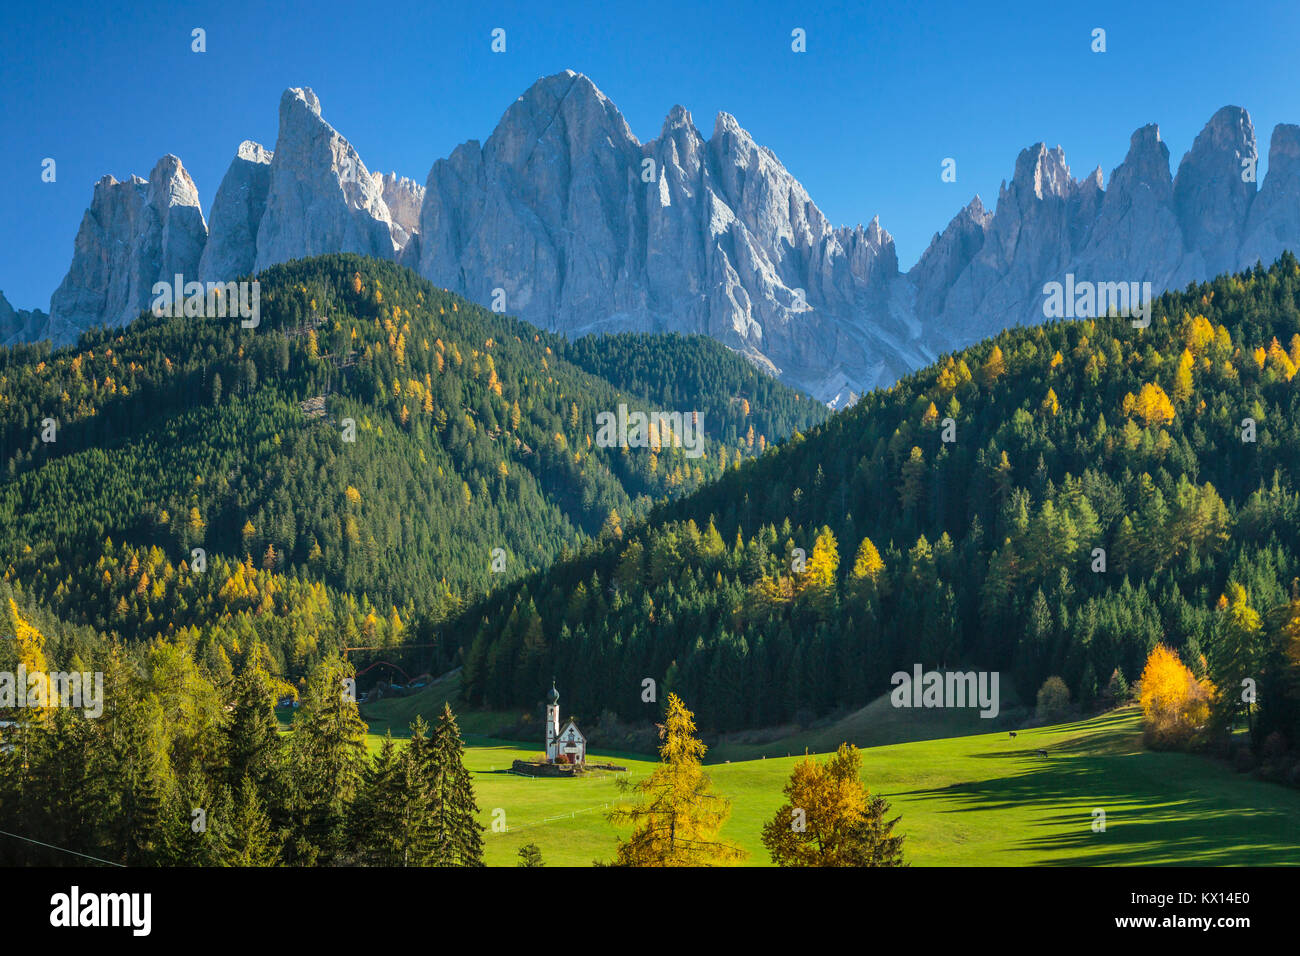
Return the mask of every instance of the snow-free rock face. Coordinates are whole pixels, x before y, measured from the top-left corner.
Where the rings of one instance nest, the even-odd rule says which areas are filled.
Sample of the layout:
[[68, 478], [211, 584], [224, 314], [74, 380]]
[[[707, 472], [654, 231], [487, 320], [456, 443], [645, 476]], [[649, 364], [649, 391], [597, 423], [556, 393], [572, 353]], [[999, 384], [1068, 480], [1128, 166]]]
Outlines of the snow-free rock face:
[[49, 317], [46, 313], [38, 309], [32, 310], [15, 310], [0, 291], [0, 347], [34, 341], [47, 337]]
[[153, 283], [172, 280], [174, 275], [196, 276], [207, 235], [196, 186], [176, 156], [168, 155], [159, 160], [147, 181], [136, 176], [122, 183], [107, 175], [96, 184], [91, 206], [84, 216], [75, 243], [73, 260], [68, 273], [51, 299], [49, 335], [57, 344], [72, 341], [84, 330], [95, 325], [121, 326], [134, 319], [151, 304]]
[[265, 212], [271, 177], [272, 153], [255, 142], [243, 141], [217, 192], [210, 211], [209, 238], [199, 267], [199, 280], [223, 281], [251, 273], [255, 265], [258, 231]]
[[1179, 225], [1174, 203], [1168, 149], [1161, 140], [1158, 126], [1150, 124], [1133, 132], [1125, 160], [1113, 171], [1096, 219], [1090, 226], [1088, 238], [1072, 267], [1078, 278], [1090, 281], [1151, 281], [1154, 288], [1165, 289], [1173, 279], [1182, 259]]
[[282, 94], [278, 137], [270, 168], [270, 180], [265, 207], [256, 238], [255, 270], [259, 271], [271, 265], [296, 258], [329, 253], [350, 252], [391, 260], [395, 252], [390, 214], [384, 202], [382, 185], [372, 176], [353, 147], [322, 118], [319, 99], [312, 90], [294, 88]]
[[1237, 267], [1239, 246], [1248, 211], [1256, 192], [1256, 183], [1243, 174], [1257, 159], [1254, 129], [1248, 113], [1239, 107], [1227, 106], [1217, 111], [1195, 140], [1193, 146], [1180, 163], [1174, 186], [1174, 201], [1183, 236], [1184, 259], [1178, 275], [1185, 282], [1209, 277]]
[[449, 159], [436, 162], [429, 174], [420, 221], [419, 272], [434, 281], [482, 302], [491, 302], [494, 288], [504, 290], [506, 309], [540, 325], [578, 329], [637, 309], [636, 290], [628, 288], [625, 266], [638, 190], [632, 184], [640, 181], [640, 147], [615, 107], [584, 77], [562, 73], [537, 83], [511, 106], [482, 149], [475, 141], [461, 145]]
[[212, 203], [210, 228], [204, 221], [196, 187], [176, 156], [163, 157], [147, 180], [136, 176], [122, 183], [108, 176], [99, 182], [78, 234], [68, 274], [52, 297], [50, 319], [41, 332], [60, 344], [74, 340], [81, 331], [99, 325], [118, 326], [133, 319], [152, 302], [152, 284], [182, 275], [185, 281], [229, 281], [289, 259], [333, 252], [353, 252], [389, 259], [409, 243], [417, 228], [424, 189], [408, 178], [370, 173], [350, 144], [322, 119], [319, 100], [310, 89], [289, 89], [282, 95], [276, 152], [250, 141], [241, 143]]
[[969, 265], [982, 248], [986, 237], [991, 215], [984, 207], [980, 197], [976, 196], [958, 213], [941, 234], [936, 234], [912, 272], [916, 287], [915, 307], [919, 315], [935, 316], [943, 313], [948, 294], [956, 280]]
[[1252, 267], [1258, 262], [1268, 265], [1285, 249], [1300, 251], [1300, 126], [1280, 123], [1274, 130], [1270, 145], [1267, 176], [1251, 204], [1237, 261], [1238, 266], [1243, 269]]
[[892, 239], [877, 221], [857, 229], [833, 228], [795, 178], [729, 114], [720, 113], [707, 140], [680, 105], [670, 112], [657, 139], [640, 145], [617, 110], [586, 77], [568, 71], [539, 81], [508, 110], [487, 143], [468, 142], [432, 168], [421, 218], [420, 254], [403, 259], [427, 277], [487, 305], [503, 289], [506, 309], [540, 325], [576, 334], [614, 328], [708, 333], [829, 403], [840, 404], [933, 358], [1014, 325], [1044, 321], [1044, 285], [1073, 273], [1082, 281], [1151, 283], [1152, 294], [1236, 267], [1246, 254], [1269, 262], [1300, 235], [1300, 212], [1293, 198], [1300, 185], [1300, 138], [1280, 127], [1263, 206], [1242, 169], [1254, 158], [1254, 132], [1247, 112], [1227, 106], [1212, 117], [1173, 177], [1158, 127], [1149, 124], [1133, 133], [1128, 154], [1104, 188], [1101, 168], [1075, 180], [1061, 149], [1038, 144], [1023, 151], [991, 212], [977, 198], [959, 213], [906, 275], [900, 275]]
[[[989, 218], [981, 247], [952, 283], [939, 315], [917, 314], [930, 340], [969, 342], [986, 336], [989, 316], [1008, 316], [1020, 323], [1032, 322], [1036, 309], [1041, 321], [1042, 279], [1065, 270], [1079, 236], [1076, 223], [1096, 204], [1096, 180], [1073, 180], [1060, 147], [1049, 149], [1041, 143], [1020, 152], [1011, 183], [1001, 187], [995, 213]], [[922, 272], [916, 272], [917, 287], [932, 288], [937, 284]]]
[[407, 258], [426, 278], [487, 304], [502, 289], [507, 310], [536, 324], [574, 334], [631, 329], [708, 334], [749, 355], [762, 366], [822, 392], [825, 381], [877, 384], [925, 359], [910, 342], [907, 324], [891, 314], [890, 286], [900, 281], [892, 239], [877, 223], [856, 230], [834, 229], [795, 178], [727, 113], [720, 113], [707, 140], [684, 108], [672, 108], [657, 139], [641, 145], [615, 106], [584, 76], [568, 71], [540, 80], [508, 109], [487, 143], [467, 142], [430, 170], [421, 217], [418, 260]]
[[391, 220], [393, 241], [399, 252], [406, 246], [412, 236], [418, 232], [419, 215], [425, 191], [425, 187], [406, 177], [400, 177], [395, 173], [381, 174], [377, 172], [372, 174], [380, 186], [382, 199], [389, 211]]
[[[1154, 123], [1133, 132], [1126, 160], [1112, 172], [1107, 189], [1102, 189], [1099, 171], [1078, 182], [1070, 180], [1063, 156], [1045, 157], [1040, 146], [1022, 153], [1012, 185], [1004, 189], [979, 251], [950, 283], [952, 256], [945, 252], [961, 235], [938, 237], [909, 276], [917, 287], [917, 318], [927, 330], [927, 341], [936, 349], [957, 348], [1016, 324], [1043, 322], [1044, 283], [1064, 281], [1067, 274], [1095, 283], [1150, 283], [1151, 295], [1262, 262], [1270, 265], [1284, 250], [1300, 251], [1300, 127], [1282, 124], [1274, 132], [1267, 178], [1258, 194], [1252, 173], [1256, 159], [1255, 134], [1248, 112], [1229, 105], [1213, 115], [1171, 177], [1168, 152]], [[942, 341], [929, 337], [930, 328], [938, 329]]]
[[[1154, 123], [1134, 131], [1127, 155], [1104, 184], [1101, 168], [1073, 179], [1062, 150], [1039, 143], [1021, 152], [991, 211], [976, 197], [955, 216], [906, 275], [900, 272], [893, 239], [877, 219], [853, 228], [833, 226], [772, 151], [758, 144], [730, 113], [718, 113], [707, 139], [683, 106], [672, 107], [656, 139], [641, 144], [613, 103], [586, 76], [569, 71], [540, 79], [509, 107], [486, 142], [468, 141], [432, 165], [424, 187], [402, 176], [369, 172], [349, 142], [326, 123], [311, 89], [290, 89], [282, 96], [276, 151], [244, 142], [215, 196], [207, 235], [193, 184], [173, 156], [161, 161], [148, 180], [101, 180], [78, 235], [72, 267], [53, 299], [47, 333], [64, 342], [89, 325], [125, 323], [147, 305], [152, 282], [180, 274], [225, 281], [294, 257], [344, 251], [398, 260], [438, 284], [542, 326], [575, 335], [598, 331], [673, 331], [708, 334], [835, 407], [955, 349], [1015, 325], [1042, 322], [1047, 282], [1150, 283], [1152, 294], [1300, 249], [1300, 127], [1282, 124], [1273, 133], [1267, 178], [1256, 192], [1254, 130], [1246, 110], [1228, 105], [1214, 114], [1172, 176], [1169, 153]], [[40, 322], [2, 314], [0, 330], [23, 338]]]

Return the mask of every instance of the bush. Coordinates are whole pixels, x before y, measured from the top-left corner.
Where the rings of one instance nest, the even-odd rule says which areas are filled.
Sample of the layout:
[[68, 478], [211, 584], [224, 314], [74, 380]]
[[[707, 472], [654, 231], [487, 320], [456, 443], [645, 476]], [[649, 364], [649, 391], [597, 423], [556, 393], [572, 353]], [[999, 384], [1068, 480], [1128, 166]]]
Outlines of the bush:
[[1061, 677], [1053, 675], [1047, 678], [1039, 690], [1037, 696], [1037, 717], [1041, 720], [1048, 721], [1059, 720], [1068, 713], [1070, 701], [1069, 689]]

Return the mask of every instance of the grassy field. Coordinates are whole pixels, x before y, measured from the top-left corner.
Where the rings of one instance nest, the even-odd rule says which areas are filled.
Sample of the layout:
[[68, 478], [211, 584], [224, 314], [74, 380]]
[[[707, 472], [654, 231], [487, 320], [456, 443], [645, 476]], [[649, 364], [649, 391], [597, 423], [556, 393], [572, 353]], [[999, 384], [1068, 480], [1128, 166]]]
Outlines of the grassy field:
[[1028, 716], [1007, 693], [1003, 698], [1006, 703], [997, 718], [981, 718], [976, 710], [961, 708], [910, 709], [893, 707], [888, 695], [882, 695], [870, 704], [831, 722], [802, 729], [794, 727], [741, 732], [726, 735], [712, 743], [708, 760], [715, 761], [760, 759], [766, 757], [829, 752], [846, 740], [864, 748], [907, 742], [981, 734], [1018, 728]]
[[[1012, 739], [1005, 730], [972, 734], [970, 724], [948, 728], [957, 735], [870, 747], [873, 732], [846, 738], [863, 746], [863, 779], [872, 791], [885, 795], [902, 819], [896, 828], [907, 836], [906, 859], [917, 866], [980, 865], [1271, 865], [1300, 863], [1300, 791], [1258, 781], [1200, 756], [1145, 751], [1140, 744], [1140, 716], [1134, 707], [1082, 721], [1021, 731]], [[502, 772], [514, 759], [534, 756], [540, 748], [534, 743], [509, 744], [467, 731], [466, 763], [473, 773], [489, 865], [514, 865], [520, 845], [536, 842], [547, 865], [585, 865], [612, 857], [617, 833], [604, 817], [609, 804], [621, 797], [613, 773], [576, 780], [526, 778]], [[787, 741], [725, 746], [709, 769], [717, 791], [732, 800], [732, 816], [723, 834], [749, 851], [748, 865], [769, 865], [760, 830], [783, 802], [781, 790], [797, 757], [761, 757], [805, 745], [826, 752], [835, 736], [853, 728], [842, 724]], [[643, 757], [593, 753], [628, 767], [627, 778], [640, 778], [654, 765]], [[1093, 832], [1094, 809], [1105, 810], [1105, 832]], [[490, 827], [503, 816], [508, 830], [495, 833]], [[756, 747], [758, 759], [738, 759]], [[927, 736], [936, 728], [924, 724], [919, 733]], [[851, 718], [862, 721], [870, 707]]]

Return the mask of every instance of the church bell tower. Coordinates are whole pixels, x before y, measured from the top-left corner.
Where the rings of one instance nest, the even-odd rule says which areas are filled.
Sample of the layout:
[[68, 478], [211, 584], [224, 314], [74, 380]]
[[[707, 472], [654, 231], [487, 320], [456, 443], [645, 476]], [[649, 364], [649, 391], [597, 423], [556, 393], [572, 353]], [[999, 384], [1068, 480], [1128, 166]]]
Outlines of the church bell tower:
[[546, 725], [546, 736], [545, 740], [547, 761], [555, 762], [558, 752], [558, 742], [560, 723], [558, 702], [559, 698], [558, 692], [555, 687], [553, 678], [553, 685], [547, 696]]

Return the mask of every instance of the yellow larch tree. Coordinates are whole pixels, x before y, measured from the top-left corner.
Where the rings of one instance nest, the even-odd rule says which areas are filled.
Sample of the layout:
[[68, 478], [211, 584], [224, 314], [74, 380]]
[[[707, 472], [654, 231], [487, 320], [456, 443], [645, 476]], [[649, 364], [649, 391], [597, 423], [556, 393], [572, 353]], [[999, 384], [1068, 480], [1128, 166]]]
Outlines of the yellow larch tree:
[[712, 782], [701, 763], [707, 748], [697, 737], [693, 715], [676, 694], [669, 694], [664, 724], [660, 725], [660, 762], [648, 776], [635, 783], [620, 782], [621, 789], [637, 794], [632, 805], [615, 807], [607, 816], [613, 824], [633, 824], [633, 833], [625, 840], [620, 838], [612, 865], [637, 867], [714, 866], [743, 860], [747, 854], [743, 849], [719, 838], [719, 832], [730, 815], [730, 801], [712, 791]]
[[861, 781], [861, 751], [845, 742], [826, 763], [818, 763], [807, 757], [796, 765], [783, 791], [788, 800], [762, 830], [762, 840], [774, 863], [780, 866], [886, 867], [902, 866], [902, 837], [891, 834], [898, 819], [884, 820], [888, 805], [881, 797], [872, 797]]
[[999, 346], [995, 345], [987, 359], [980, 369], [980, 383], [987, 387], [991, 387], [1007, 370], [1005, 358], [1003, 353]]

